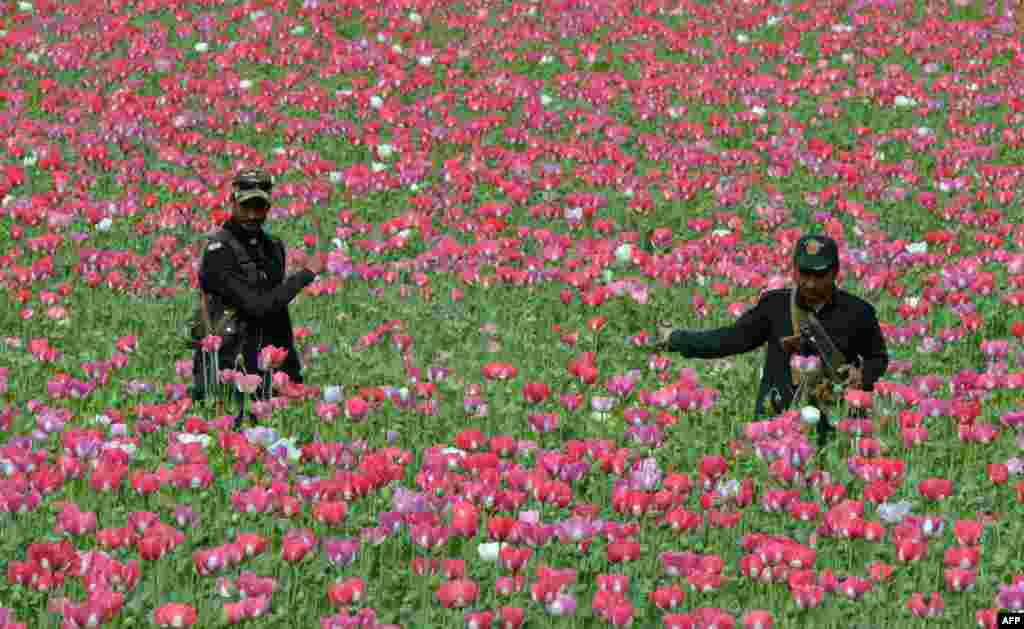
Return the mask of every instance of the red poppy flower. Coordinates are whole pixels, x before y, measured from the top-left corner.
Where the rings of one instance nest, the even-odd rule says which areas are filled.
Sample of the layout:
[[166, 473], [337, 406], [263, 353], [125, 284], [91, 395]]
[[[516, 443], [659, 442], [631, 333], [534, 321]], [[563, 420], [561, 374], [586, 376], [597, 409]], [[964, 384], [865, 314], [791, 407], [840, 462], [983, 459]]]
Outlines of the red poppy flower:
[[479, 586], [473, 581], [465, 579], [460, 579], [449, 581], [441, 585], [436, 594], [438, 599], [444, 607], [448, 608], [459, 607], [464, 607], [475, 602], [479, 594]]
[[774, 625], [774, 619], [771, 613], [766, 610], [751, 610], [744, 615], [741, 622], [744, 629], [771, 629]]
[[478, 429], [465, 429], [456, 436], [454, 441], [457, 448], [471, 452], [480, 449], [487, 443], [487, 439], [483, 432]]
[[953, 527], [954, 535], [961, 546], [977, 546], [984, 531], [984, 524], [976, 520], [957, 520]]
[[663, 623], [664, 629], [696, 629], [701, 626], [701, 620], [693, 614], [689, 613], [677, 613], [673, 614], [666, 614], [663, 618]]
[[921, 481], [918, 485], [918, 490], [921, 495], [929, 500], [940, 501], [952, 495], [954, 488], [952, 481], [940, 478], [932, 478]]
[[897, 487], [894, 483], [882, 480], [877, 480], [868, 484], [864, 490], [864, 498], [872, 502], [879, 503], [883, 503], [887, 501], [895, 495], [897, 491]]
[[519, 572], [525, 565], [533, 555], [534, 551], [530, 548], [519, 548], [511, 546], [502, 546], [499, 552], [499, 561], [504, 568], [514, 573]]
[[365, 583], [361, 578], [355, 577], [343, 581], [339, 581], [330, 585], [328, 589], [328, 599], [335, 605], [339, 607], [347, 607], [352, 605], [361, 601], [366, 589]]
[[641, 550], [641, 545], [637, 542], [629, 540], [624, 540], [608, 544], [606, 552], [608, 560], [612, 563], [618, 563], [626, 561], [633, 561], [639, 559]]
[[550, 396], [550, 389], [547, 384], [534, 382], [524, 384], [522, 393], [525, 400], [531, 404], [538, 404], [547, 400]]
[[797, 521], [806, 522], [812, 521], [817, 519], [821, 510], [817, 503], [810, 501], [798, 501], [790, 504], [789, 511], [790, 515]]
[[927, 544], [924, 540], [906, 539], [897, 543], [897, 558], [903, 562], [915, 562], [924, 558], [927, 554]]
[[680, 606], [685, 599], [686, 593], [674, 584], [670, 586], [663, 586], [658, 588], [649, 594], [650, 600], [660, 609], [664, 611], [668, 610], [672, 610]]
[[269, 546], [269, 539], [254, 533], [239, 532], [236, 536], [235, 542], [242, 550], [245, 557], [253, 557], [262, 554]]
[[739, 566], [741, 574], [755, 581], [761, 580], [763, 574], [768, 577], [771, 577], [770, 569], [766, 567], [765, 563], [758, 555], [750, 554], [741, 558]]
[[170, 603], [157, 608], [154, 612], [154, 623], [161, 627], [172, 627], [176, 628], [189, 627], [197, 623], [198, 618], [196, 610], [190, 605], [175, 603]]
[[674, 532], [688, 532], [698, 529], [703, 523], [703, 518], [700, 514], [691, 512], [681, 508], [677, 508], [667, 513], [664, 519], [664, 523], [668, 525]]
[[907, 602], [907, 607], [915, 616], [923, 618], [932, 618], [941, 616], [944, 612], [944, 603], [938, 592], [933, 592], [930, 597], [926, 600], [923, 594], [918, 592], [911, 595]]
[[819, 607], [823, 601], [825, 592], [822, 587], [814, 585], [795, 587], [790, 589], [796, 604], [799, 609], [809, 609]]
[[499, 609], [499, 615], [498, 624], [495, 629], [519, 629], [523, 624], [525, 616], [525, 611], [523, 608], [506, 606]]
[[953, 592], [964, 592], [973, 591], [977, 576], [976, 571], [962, 568], [949, 568], [944, 571], [944, 575], [947, 588]]
[[1002, 485], [1007, 483], [1009, 479], [1009, 470], [1007, 464], [989, 464], [987, 468], [989, 480], [996, 485]]
[[515, 378], [518, 373], [518, 369], [510, 364], [493, 362], [485, 365], [482, 369], [482, 376], [488, 380], [505, 380]]

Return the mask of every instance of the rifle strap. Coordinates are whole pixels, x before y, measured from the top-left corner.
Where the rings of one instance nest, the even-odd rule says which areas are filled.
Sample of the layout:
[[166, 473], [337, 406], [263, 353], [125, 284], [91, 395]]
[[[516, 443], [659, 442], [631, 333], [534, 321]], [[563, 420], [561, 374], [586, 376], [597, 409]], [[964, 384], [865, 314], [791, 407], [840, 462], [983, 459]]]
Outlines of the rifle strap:
[[[790, 303], [790, 311], [793, 335], [799, 335], [801, 328], [801, 322], [806, 311], [799, 306], [797, 302], [797, 289], [793, 288], [791, 292]], [[795, 387], [799, 387], [801, 380], [801, 373], [794, 369], [792, 372], [792, 379]]]
[[206, 337], [213, 333], [213, 325], [209, 307], [208, 296], [200, 285], [200, 315]]
[[832, 366], [835, 372], [825, 366], [816, 373], [804, 375], [795, 370], [792, 375], [794, 384], [798, 391], [796, 398], [806, 395], [816, 397], [815, 389], [823, 383], [836, 383], [842, 380], [848, 373], [845, 357], [842, 355], [824, 327], [813, 313], [800, 307], [797, 302], [797, 291], [795, 287], [791, 293], [790, 306], [794, 334], [801, 334], [803, 320], [808, 321], [813, 327], [816, 334], [822, 336], [821, 342], [815, 344], [818, 352], [827, 352], [828, 355], [823, 357], [825, 364]]

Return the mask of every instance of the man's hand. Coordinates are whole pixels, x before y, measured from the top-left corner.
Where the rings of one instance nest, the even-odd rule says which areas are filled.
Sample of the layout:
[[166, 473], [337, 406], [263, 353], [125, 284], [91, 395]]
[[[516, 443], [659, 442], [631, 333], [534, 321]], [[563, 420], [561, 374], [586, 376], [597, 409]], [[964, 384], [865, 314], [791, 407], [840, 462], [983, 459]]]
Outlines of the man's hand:
[[799, 352], [801, 341], [801, 335], [794, 335], [792, 336], [784, 337], [780, 339], [780, 343], [787, 354], [791, 355]]
[[326, 264], [326, 254], [318, 252], [314, 252], [307, 254], [304, 264], [304, 268], [316, 275], [320, 275], [324, 271]]
[[848, 373], [847, 386], [848, 389], [859, 390], [863, 390], [863, 376], [861, 368], [851, 367]]
[[669, 340], [673, 331], [673, 328], [669, 322], [660, 322], [655, 333], [655, 339], [654, 348], [660, 351], [667, 351], [669, 346]]

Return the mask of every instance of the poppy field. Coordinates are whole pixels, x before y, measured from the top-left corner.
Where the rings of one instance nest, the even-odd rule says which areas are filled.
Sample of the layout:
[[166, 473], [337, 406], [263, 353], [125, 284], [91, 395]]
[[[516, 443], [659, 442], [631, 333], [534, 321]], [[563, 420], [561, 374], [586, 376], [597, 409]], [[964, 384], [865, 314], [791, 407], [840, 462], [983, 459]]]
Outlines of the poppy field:
[[[755, 0], [253, 0], [230, 2], [22, 0], [0, 10], [0, 287], [0, 627], [93, 627], [550, 628], [995, 627], [997, 610], [1024, 611], [1024, 24], [1024, 7], [1013, 1]], [[653, 351], [657, 325], [706, 330], [731, 323], [766, 290], [789, 286], [793, 244], [805, 231], [830, 235], [841, 244], [840, 287], [876, 306], [891, 364], [873, 393], [846, 395], [833, 440], [821, 449], [797, 410], [764, 419], [752, 416], [763, 352], [706, 362]], [[190, 402], [191, 350], [186, 347], [205, 235], [229, 217], [230, 177], [257, 166], [276, 178], [268, 231], [285, 239], [291, 269], [326, 251], [328, 269], [291, 304], [305, 383], [274, 373], [274, 395], [250, 404], [258, 422], [233, 428], [234, 406]], [[253, 375], [222, 370], [226, 385], [250, 388]], [[281, 352], [271, 347], [263, 358], [271, 371]]]

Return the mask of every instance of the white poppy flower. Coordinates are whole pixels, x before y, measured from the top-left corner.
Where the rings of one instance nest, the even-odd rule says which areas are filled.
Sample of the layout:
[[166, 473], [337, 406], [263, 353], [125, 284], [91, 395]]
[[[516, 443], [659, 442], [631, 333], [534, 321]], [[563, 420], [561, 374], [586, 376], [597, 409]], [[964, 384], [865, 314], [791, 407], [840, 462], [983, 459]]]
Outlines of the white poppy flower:
[[821, 416], [820, 410], [812, 406], [804, 406], [800, 412], [801, 420], [807, 424], [815, 424], [820, 420]]
[[482, 543], [478, 545], [478, 554], [481, 560], [487, 562], [493, 562], [498, 560], [503, 543], [498, 542], [493, 542], [489, 543]]

